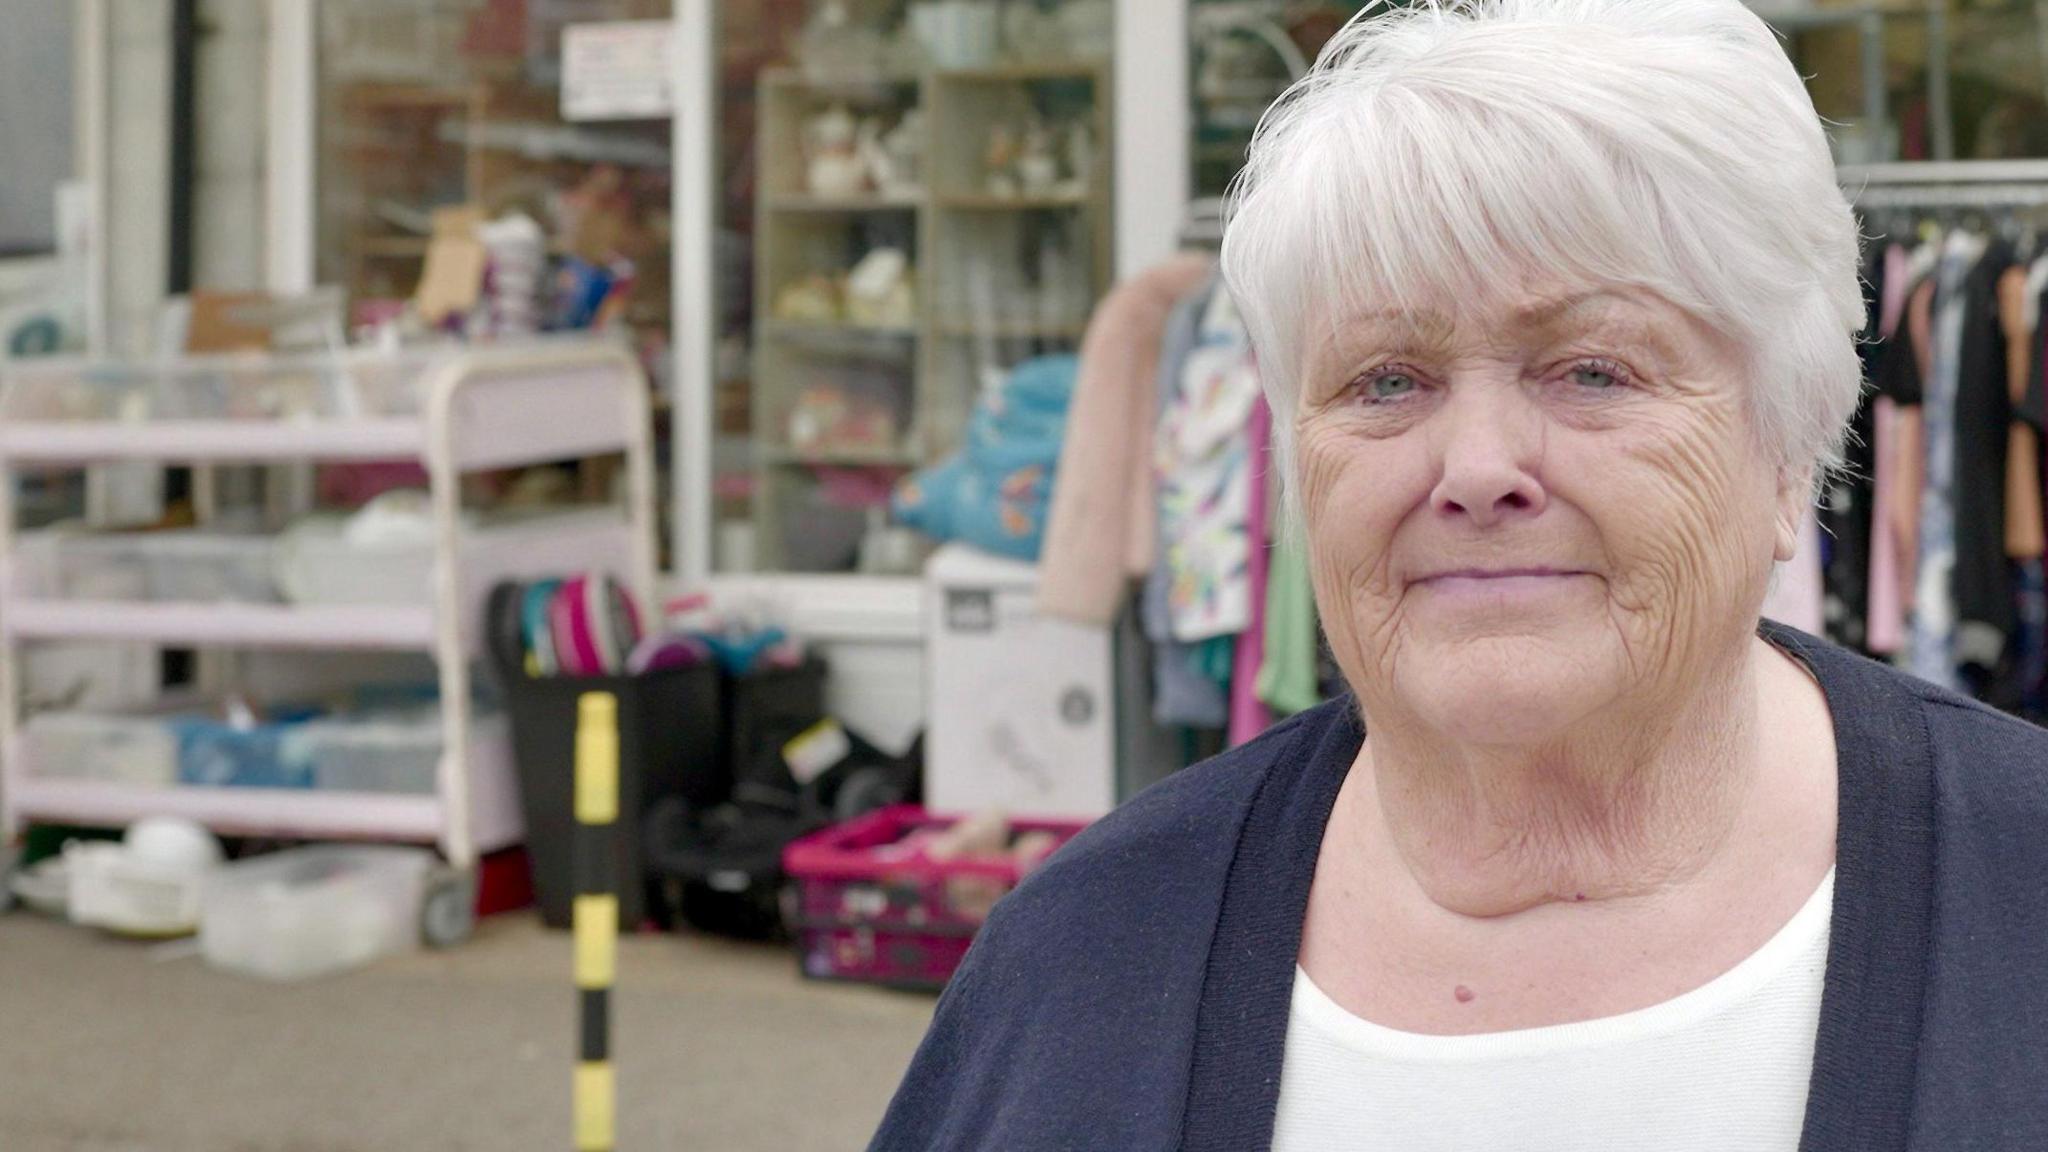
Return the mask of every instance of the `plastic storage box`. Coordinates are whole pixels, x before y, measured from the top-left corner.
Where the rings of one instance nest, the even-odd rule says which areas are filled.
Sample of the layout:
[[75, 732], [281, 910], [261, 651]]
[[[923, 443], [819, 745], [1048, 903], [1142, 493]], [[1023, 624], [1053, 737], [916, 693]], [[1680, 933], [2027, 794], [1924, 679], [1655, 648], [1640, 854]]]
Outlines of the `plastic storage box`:
[[273, 573], [273, 541], [270, 537], [198, 532], [110, 533], [47, 532], [31, 535], [20, 552], [20, 591], [23, 595], [59, 599], [272, 603], [280, 599]]
[[[437, 790], [438, 766], [444, 745], [440, 716], [432, 712], [408, 716], [313, 720], [293, 727], [282, 738], [280, 753], [284, 763], [305, 768], [315, 789], [344, 792], [431, 795]], [[506, 722], [501, 715], [478, 719], [474, 740], [491, 740], [490, 729], [502, 730]]]
[[[964, 856], [941, 861], [901, 846], [912, 833], [955, 823], [914, 806], [895, 806], [822, 831], [790, 845], [784, 855], [784, 867], [796, 886], [794, 916], [800, 964], [806, 977], [928, 989], [943, 987], [961, 961], [992, 904], [1020, 882], [1027, 868], [1014, 856]], [[1010, 823], [1011, 834], [1049, 833], [1057, 847], [1086, 827], [1082, 822], [1017, 820]]]
[[435, 550], [433, 544], [409, 541], [370, 545], [353, 543], [347, 538], [345, 517], [324, 517], [300, 522], [277, 539], [275, 572], [282, 595], [297, 604], [430, 604]]
[[283, 740], [289, 731], [305, 722], [289, 719], [242, 728], [207, 718], [182, 717], [169, 722], [178, 745], [178, 779], [182, 784], [229, 787], [309, 789], [314, 786], [312, 765], [305, 760], [286, 759]]
[[161, 718], [105, 715], [86, 713], [52, 712], [35, 715], [23, 729], [25, 756], [36, 776], [113, 782], [142, 785], [170, 785], [178, 780], [178, 742], [175, 733]]
[[323, 846], [289, 850], [232, 864], [214, 872], [205, 884], [200, 911], [200, 946], [207, 961], [217, 967], [273, 980], [298, 980], [341, 971], [419, 946], [422, 902], [434, 855], [423, 849], [378, 846]]

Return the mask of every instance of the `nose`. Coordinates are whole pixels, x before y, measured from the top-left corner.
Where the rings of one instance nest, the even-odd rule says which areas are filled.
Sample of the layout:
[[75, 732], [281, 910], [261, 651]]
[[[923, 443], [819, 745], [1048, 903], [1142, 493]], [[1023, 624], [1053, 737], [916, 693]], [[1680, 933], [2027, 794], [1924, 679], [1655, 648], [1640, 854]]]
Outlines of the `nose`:
[[1548, 497], [1538, 475], [1543, 439], [1540, 414], [1531, 408], [1513, 385], [1477, 385], [1454, 389], [1441, 417], [1438, 447], [1442, 471], [1430, 500], [1438, 516], [1467, 519], [1474, 527], [1487, 528], [1542, 513]]

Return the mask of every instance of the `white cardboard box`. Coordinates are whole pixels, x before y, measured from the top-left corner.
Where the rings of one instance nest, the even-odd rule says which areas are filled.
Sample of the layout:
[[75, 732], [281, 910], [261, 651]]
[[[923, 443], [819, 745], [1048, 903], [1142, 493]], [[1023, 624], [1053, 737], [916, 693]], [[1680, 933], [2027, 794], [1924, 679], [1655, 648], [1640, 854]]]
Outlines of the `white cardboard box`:
[[941, 813], [999, 809], [1014, 815], [1091, 819], [1108, 812], [1116, 800], [1116, 774], [1112, 638], [1109, 631], [1042, 616], [1035, 608], [1037, 573], [1032, 566], [955, 544], [940, 549], [926, 567], [929, 727], [926, 773], [926, 806]]

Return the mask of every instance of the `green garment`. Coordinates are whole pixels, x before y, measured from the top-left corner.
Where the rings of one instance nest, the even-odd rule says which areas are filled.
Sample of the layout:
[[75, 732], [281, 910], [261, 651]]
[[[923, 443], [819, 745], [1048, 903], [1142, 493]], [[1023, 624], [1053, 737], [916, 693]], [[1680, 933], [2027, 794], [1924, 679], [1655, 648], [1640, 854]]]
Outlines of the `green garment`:
[[1317, 620], [1305, 546], [1297, 531], [1281, 531], [1270, 553], [1264, 621], [1264, 658], [1255, 687], [1259, 699], [1278, 716], [1293, 715], [1321, 703], [1316, 672], [1317, 642]]

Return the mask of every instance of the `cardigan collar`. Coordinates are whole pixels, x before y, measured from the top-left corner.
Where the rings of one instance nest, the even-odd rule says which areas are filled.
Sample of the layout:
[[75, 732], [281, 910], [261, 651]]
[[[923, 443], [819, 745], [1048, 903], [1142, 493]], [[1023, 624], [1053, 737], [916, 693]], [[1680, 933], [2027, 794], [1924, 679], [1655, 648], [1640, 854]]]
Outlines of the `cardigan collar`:
[[[1934, 855], [1931, 741], [1916, 701], [1891, 675], [1862, 659], [1797, 631], [1766, 622], [1760, 635], [1810, 669], [1823, 688], [1833, 720], [1839, 770], [1836, 887], [1822, 1006], [1801, 1152], [1897, 1150], [1906, 1148], [1931, 936]], [[1323, 833], [1339, 791], [1364, 737], [1354, 702], [1345, 702], [1336, 721], [1272, 767], [1251, 806], [1230, 868], [1198, 1007], [1180, 1146], [1186, 1152], [1238, 1152], [1271, 1146], [1293, 983], [1308, 898]]]

